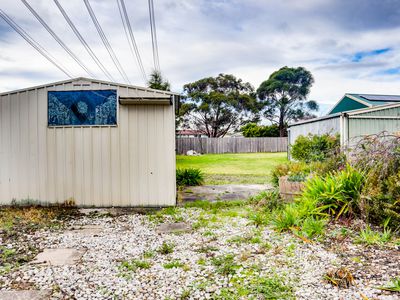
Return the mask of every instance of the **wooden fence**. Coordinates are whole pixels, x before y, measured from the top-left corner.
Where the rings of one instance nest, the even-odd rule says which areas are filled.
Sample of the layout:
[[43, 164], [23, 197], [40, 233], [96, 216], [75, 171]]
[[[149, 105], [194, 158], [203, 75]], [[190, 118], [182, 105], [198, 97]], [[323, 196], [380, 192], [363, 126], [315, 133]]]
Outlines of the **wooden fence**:
[[286, 137], [246, 138], [242, 137], [234, 138], [229, 137], [221, 138], [208, 138], [186, 137], [176, 138], [176, 150], [177, 154], [186, 154], [188, 150], [193, 150], [199, 153], [205, 154], [210, 153], [245, 153], [254, 152], [252, 153], [261, 152], [286, 152], [288, 143]]

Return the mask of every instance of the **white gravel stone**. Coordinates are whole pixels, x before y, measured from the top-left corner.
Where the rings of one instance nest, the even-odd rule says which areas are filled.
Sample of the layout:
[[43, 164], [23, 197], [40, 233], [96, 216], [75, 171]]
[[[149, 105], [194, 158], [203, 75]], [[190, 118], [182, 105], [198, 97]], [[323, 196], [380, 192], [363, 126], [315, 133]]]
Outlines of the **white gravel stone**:
[[[215, 268], [210, 262], [212, 257], [232, 253], [242, 266], [237, 272], [237, 277], [245, 278], [246, 270], [252, 265], [260, 266], [260, 276], [280, 275], [293, 287], [296, 299], [318, 300], [361, 299], [361, 293], [372, 299], [395, 299], [390, 295], [383, 295], [377, 290], [362, 281], [357, 281], [357, 287], [346, 289], [338, 289], [324, 282], [323, 275], [334, 265], [340, 264], [342, 259], [319, 244], [307, 244], [289, 234], [273, 232], [269, 227], [261, 231], [261, 240], [270, 244], [272, 248], [265, 253], [259, 252], [260, 245], [248, 243], [233, 243], [229, 241], [235, 237], [247, 238], [257, 228], [246, 219], [239, 217], [226, 218], [223, 222], [188, 232], [170, 233], [157, 231], [158, 225], [151, 222], [147, 216], [138, 214], [93, 218], [89, 216], [83, 216], [68, 222], [68, 228], [96, 228], [96, 234], [82, 234], [69, 230], [65, 232], [47, 231], [36, 232], [35, 237], [39, 239], [41, 248], [65, 248], [85, 251], [79, 262], [74, 265], [44, 266], [28, 264], [9, 274], [0, 276], [0, 281], [5, 282], [0, 290], [10, 289], [13, 282], [17, 280], [31, 283], [38, 289], [46, 289], [57, 286], [60, 291], [53, 291], [53, 298], [100, 299], [179, 299], [184, 291], [190, 290], [190, 299], [210, 299], [215, 294], [219, 294], [222, 288], [235, 286], [229, 277], [217, 273]], [[122, 261], [148, 260], [152, 265], [147, 269], [138, 269], [134, 271], [124, 271], [120, 267]], [[198, 209], [180, 209], [184, 221], [191, 225], [196, 223], [200, 213]], [[173, 253], [163, 255], [155, 251], [164, 243], [174, 244]], [[187, 267], [166, 269], [163, 265], [174, 260], [178, 260]], [[198, 250], [204, 247], [212, 247], [216, 250], [205, 253]], [[143, 254], [151, 250], [155, 255], [150, 258], [143, 258]], [[294, 245], [292, 253], [288, 254], [288, 245]], [[203, 258], [207, 263], [203, 266], [197, 262]], [[204, 232], [213, 232], [213, 236], [205, 236]]]

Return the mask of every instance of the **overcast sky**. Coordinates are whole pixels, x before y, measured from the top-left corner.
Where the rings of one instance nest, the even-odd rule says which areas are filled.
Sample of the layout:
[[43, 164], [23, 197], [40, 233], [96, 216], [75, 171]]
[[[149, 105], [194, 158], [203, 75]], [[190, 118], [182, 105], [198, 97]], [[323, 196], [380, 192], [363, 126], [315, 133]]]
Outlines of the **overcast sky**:
[[[215, 76], [220, 73], [230, 73], [252, 83], [256, 87], [274, 71], [283, 66], [303, 66], [311, 71], [316, 79], [309, 98], [324, 104], [334, 104], [345, 92], [366, 93], [400, 94], [400, 0], [288, 0], [282, 1], [266, 0], [154, 0], [161, 69], [172, 85], [173, 90], [181, 91], [183, 84], [208, 76]], [[43, 58], [4, 22], [0, 18], [0, 92], [68, 78]], [[144, 85], [134, 58], [130, 51], [120, 18], [116, 0], [89, 0], [98, 19], [132, 83], [140, 86]], [[35, 39], [73, 73], [74, 77], [88, 76], [64, 51], [19, 0], [0, 0], [1, 8]], [[52, 0], [27, 0], [31, 5], [63, 40], [99, 78], [106, 79], [69, 27]], [[106, 51], [95, 29], [82, 0], [59, 0], [81, 33], [117, 81], [123, 82]], [[147, 0], [125, 0], [133, 29], [146, 71], [149, 74], [153, 66]]]

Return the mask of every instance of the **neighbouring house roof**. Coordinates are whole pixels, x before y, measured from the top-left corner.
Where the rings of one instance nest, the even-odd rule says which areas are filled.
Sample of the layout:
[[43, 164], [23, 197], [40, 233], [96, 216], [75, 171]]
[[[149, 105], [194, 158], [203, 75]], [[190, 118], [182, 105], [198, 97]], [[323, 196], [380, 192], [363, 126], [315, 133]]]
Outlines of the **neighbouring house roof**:
[[342, 112], [371, 107], [389, 104], [400, 103], [400, 95], [390, 95], [370, 94], [366, 94], [346, 93], [333, 107], [328, 114], [329, 115]]

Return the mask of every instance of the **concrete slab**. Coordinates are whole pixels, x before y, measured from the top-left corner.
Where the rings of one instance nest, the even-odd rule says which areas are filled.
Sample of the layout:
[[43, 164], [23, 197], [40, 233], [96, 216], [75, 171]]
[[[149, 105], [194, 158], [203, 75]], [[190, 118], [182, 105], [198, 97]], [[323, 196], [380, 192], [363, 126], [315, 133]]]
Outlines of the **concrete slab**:
[[210, 201], [233, 200], [242, 200], [266, 190], [270, 189], [272, 187], [268, 185], [256, 184], [239, 184], [235, 185], [212, 185], [204, 186], [188, 187], [183, 190], [180, 194], [180, 198], [183, 202], [187, 201], [204, 200]]
[[104, 228], [103, 226], [95, 225], [85, 225], [77, 228], [73, 228], [70, 230], [65, 231], [64, 234], [78, 235], [81, 236], [97, 236], [102, 233]]
[[44, 249], [43, 252], [39, 253], [36, 257], [30, 264], [40, 264], [56, 266], [69, 265], [76, 264], [81, 258], [86, 251], [84, 250], [78, 250], [70, 248], [57, 248], [53, 249]]
[[191, 231], [191, 227], [190, 224], [182, 222], [178, 222], [180, 223], [166, 223], [160, 224], [156, 230], [159, 233], [180, 233], [189, 232]]
[[9, 291], [0, 291], [0, 299], [5, 300], [39, 300], [50, 299], [51, 294], [51, 290], [13, 290]]

